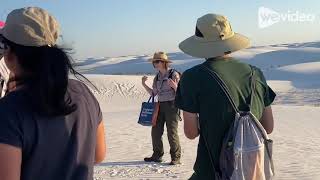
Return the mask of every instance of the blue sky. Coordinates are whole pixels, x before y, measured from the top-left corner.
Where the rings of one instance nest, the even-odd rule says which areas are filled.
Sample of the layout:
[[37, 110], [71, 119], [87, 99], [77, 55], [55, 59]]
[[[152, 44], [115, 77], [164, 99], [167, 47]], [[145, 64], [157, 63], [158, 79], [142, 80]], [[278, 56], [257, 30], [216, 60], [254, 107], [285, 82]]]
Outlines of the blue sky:
[[[193, 35], [197, 18], [207, 13], [214, 13], [226, 15], [230, 21], [234, 31], [241, 33], [247, 36], [251, 39], [253, 45], [260, 45], [284, 43], [297, 42], [316, 41], [320, 40], [320, 1], [316, 0], [307, 0], [303, 1], [299, 0], [283, 1], [274, 0], [254, 1], [234, 0], [230, 1], [220, 0], [2, 0], [0, 7], [0, 20], [5, 20], [7, 14], [13, 9], [28, 6], [38, 6], [46, 9], [57, 18], [60, 23], [63, 37], [63, 43], [73, 48], [75, 52], [75, 58], [130, 55], [143, 54], [149, 54], [159, 50], [171, 52], [178, 51], [178, 43], [188, 37]], [[258, 27], [258, 9], [263, 6], [272, 9], [278, 12], [283, 13], [299, 11], [299, 13], [312, 14], [317, 18], [312, 22], [280, 22], [269, 27], [262, 29]]]

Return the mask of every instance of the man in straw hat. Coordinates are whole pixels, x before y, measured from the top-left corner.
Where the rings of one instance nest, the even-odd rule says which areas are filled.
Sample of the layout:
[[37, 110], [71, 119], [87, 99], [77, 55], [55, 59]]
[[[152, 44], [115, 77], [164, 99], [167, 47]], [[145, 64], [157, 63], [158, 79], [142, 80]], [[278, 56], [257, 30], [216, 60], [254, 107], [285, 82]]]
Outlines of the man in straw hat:
[[[231, 57], [230, 54], [236, 51], [249, 47], [249, 40], [248, 38], [233, 31], [229, 22], [226, 17], [214, 14], [208, 14], [201, 17], [197, 20], [195, 35], [192, 36], [180, 43], [179, 48], [184, 52], [192, 56], [206, 59], [205, 63], [196, 66], [184, 72], [178, 87], [176, 98], [176, 103], [177, 107], [183, 110], [185, 135], [190, 139], [194, 139], [200, 135], [196, 161], [194, 167], [194, 173], [190, 179], [214, 179], [213, 167], [220, 173], [219, 159], [222, 141], [235, 116], [228, 99], [224, 94], [217, 82], [211, 77], [209, 73], [203, 70], [202, 66], [205, 66], [220, 75], [230, 90], [233, 98], [236, 100], [236, 104], [241, 110], [247, 107], [246, 104], [250, 94], [250, 85], [251, 69], [250, 65], [241, 62]], [[255, 81], [256, 89], [253, 101], [254, 103], [251, 108], [254, 114], [261, 122], [268, 133], [271, 133], [273, 129], [273, 119], [271, 105], [275, 98], [275, 94], [267, 84], [262, 72], [258, 68], [254, 67], [257, 76]], [[205, 141], [207, 141], [208, 146], [207, 147]]]
[[151, 157], [144, 158], [144, 161], [149, 162], [161, 162], [164, 154], [164, 150], [163, 146], [162, 137], [164, 130], [164, 124], [166, 124], [167, 130], [167, 134], [170, 146], [170, 150], [171, 160], [170, 165], [175, 165], [180, 164], [181, 150], [178, 133], [178, 123], [179, 119], [180, 119], [178, 115], [179, 111], [177, 107], [175, 107], [174, 102], [177, 88], [180, 77], [180, 74], [176, 70], [168, 68], [171, 62], [165, 52], [156, 52], [150, 60], [152, 63], [155, 69], [159, 71], [154, 79], [152, 88], [148, 87], [145, 82], [146, 82], [147, 78], [146, 76], [142, 78], [142, 83], [143, 85], [150, 95], [156, 96], [157, 95], [160, 106], [157, 120], [156, 125], [152, 127], [151, 133], [152, 137], [153, 153]]

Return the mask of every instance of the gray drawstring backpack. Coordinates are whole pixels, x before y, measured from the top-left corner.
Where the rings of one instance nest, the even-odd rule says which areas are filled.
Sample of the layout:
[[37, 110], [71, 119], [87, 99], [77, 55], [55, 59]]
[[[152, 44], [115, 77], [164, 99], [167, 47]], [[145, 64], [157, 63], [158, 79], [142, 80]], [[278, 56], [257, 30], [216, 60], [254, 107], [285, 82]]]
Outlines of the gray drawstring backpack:
[[235, 119], [224, 138], [222, 145], [220, 157], [220, 169], [217, 171], [214, 166], [213, 159], [205, 136], [203, 136], [205, 143], [207, 149], [210, 157], [211, 163], [216, 180], [270, 180], [274, 175], [274, 169], [272, 157], [272, 147], [273, 141], [269, 139], [265, 130], [259, 121], [250, 110], [252, 104], [255, 91], [255, 78], [254, 69], [252, 66], [251, 87], [251, 98], [248, 111], [240, 111], [237, 107], [233, 99], [227, 86], [218, 74], [204, 65], [200, 66], [212, 76], [222, 89], [229, 100], [235, 112]]

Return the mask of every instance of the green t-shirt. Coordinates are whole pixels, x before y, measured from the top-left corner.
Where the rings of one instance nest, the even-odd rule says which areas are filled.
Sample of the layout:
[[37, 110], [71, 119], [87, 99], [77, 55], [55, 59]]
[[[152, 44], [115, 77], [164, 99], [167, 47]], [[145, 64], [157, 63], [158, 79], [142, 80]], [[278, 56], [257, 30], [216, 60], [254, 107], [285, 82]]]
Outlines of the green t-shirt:
[[[213, 174], [209, 156], [202, 136], [206, 136], [216, 169], [219, 169], [219, 158], [223, 139], [231, 124], [235, 117], [235, 114], [229, 101], [220, 87], [210, 74], [198, 65], [184, 72], [181, 78], [176, 96], [176, 106], [184, 111], [199, 114], [199, 121], [201, 134], [200, 136], [196, 161], [194, 167], [194, 173], [191, 179], [213, 179]], [[219, 74], [219, 76], [223, 79], [230, 91], [231, 95], [239, 109], [240, 110], [244, 111], [248, 110], [247, 104], [250, 100], [251, 90], [251, 83], [250, 79], [252, 71], [250, 65], [241, 62], [232, 58], [223, 59], [209, 60], [202, 63]], [[267, 84], [263, 74], [260, 69], [253, 67], [256, 78], [256, 90], [253, 99], [253, 103], [251, 109], [252, 112], [259, 120], [262, 116], [263, 110], [273, 102], [276, 95]]]

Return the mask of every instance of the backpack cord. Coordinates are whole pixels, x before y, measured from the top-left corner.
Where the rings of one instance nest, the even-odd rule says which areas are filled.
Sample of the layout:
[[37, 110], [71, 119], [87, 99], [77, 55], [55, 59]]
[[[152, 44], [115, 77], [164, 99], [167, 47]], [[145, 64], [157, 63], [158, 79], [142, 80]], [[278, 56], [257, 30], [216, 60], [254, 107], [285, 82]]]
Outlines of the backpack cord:
[[[200, 67], [209, 73], [215, 80], [221, 88], [222, 89], [224, 93], [227, 97], [233, 108], [237, 115], [238, 114], [240, 113], [240, 112], [236, 105], [236, 104], [231, 96], [231, 94], [228, 88], [225, 83], [217, 73], [207, 67], [203, 64]], [[215, 179], [220, 179], [220, 177], [217, 173], [214, 166], [213, 157], [209, 148], [208, 142], [207, 141], [203, 133], [202, 134], [203, 138], [208, 152], [212, 167], [213, 170], [215, 174]], [[253, 71], [252, 69], [251, 84], [251, 88], [252, 88], [254, 83], [253, 82]], [[251, 99], [250, 101], [252, 102], [253, 93], [252, 91], [251, 95]], [[250, 106], [249, 107], [250, 109]]]
[[220, 172], [216, 171], [213, 160], [213, 157], [210, 151], [208, 143], [206, 139], [206, 138], [201, 130], [202, 128], [199, 130], [204, 140], [207, 151], [209, 155], [209, 157], [212, 167], [213, 173], [214, 171], [215, 180], [220, 180], [221, 178]]
[[207, 67], [206, 67], [203, 63], [200, 67], [206, 71], [214, 78], [221, 88], [229, 100], [233, 108], [236, 113], [240, 113], [239, 109], [237, 108], [236, 104], [231, 96], [231, 94], [229, 90], [224, 82], [218, 74]]

